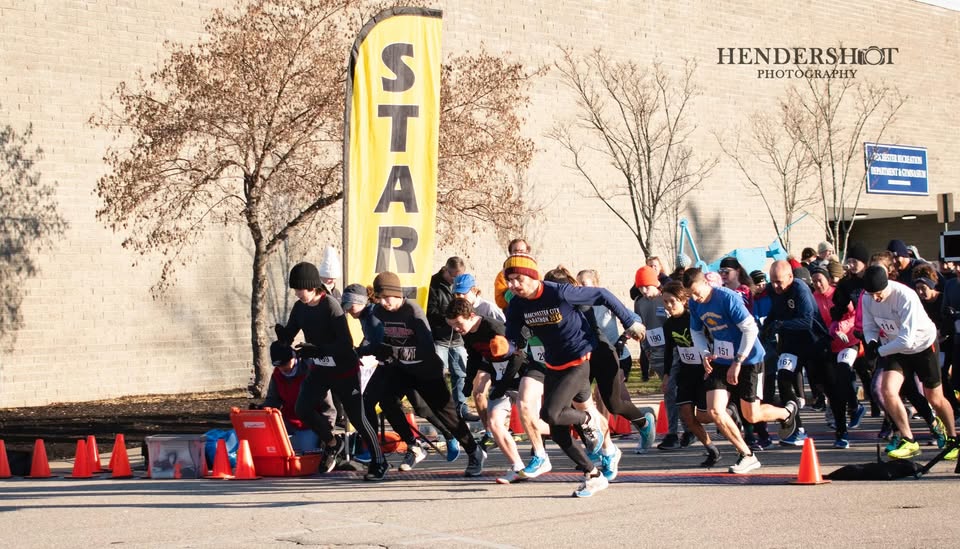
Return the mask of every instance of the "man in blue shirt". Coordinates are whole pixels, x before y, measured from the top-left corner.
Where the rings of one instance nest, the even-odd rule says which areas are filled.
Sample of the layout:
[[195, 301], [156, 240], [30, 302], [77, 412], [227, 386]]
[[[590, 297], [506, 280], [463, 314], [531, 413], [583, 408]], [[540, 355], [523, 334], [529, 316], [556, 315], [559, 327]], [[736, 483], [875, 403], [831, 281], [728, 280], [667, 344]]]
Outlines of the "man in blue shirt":
[[[750, 423], [775, 420], [781, 422], [780, 436], [784, 438], [795, 433], [798, 410], [795, 402], [790, 402], [783, 408], [761, 403], [764, 350], [757, 338], [758, 330], [755, 320], [744, 304], [739, 294], [723, 287], [713, 288], [699, 269], [689, 269], [684, 274], [683, 284], [690, 292], [691, 334], [695, 347], [700, 351], [707, 377], [706, 383], [708, 412], [722, 433], [736, 448], [740, 455], [738, 461], [728, 469], [730, 473], [743, 474], [759, 468], [761, 464], [745, 442], [733, 420], [725, 410], [730, 396], [739, 398], [744, 420]], [[709, 332], [713, 340], [712, 348], [703, 329]]]

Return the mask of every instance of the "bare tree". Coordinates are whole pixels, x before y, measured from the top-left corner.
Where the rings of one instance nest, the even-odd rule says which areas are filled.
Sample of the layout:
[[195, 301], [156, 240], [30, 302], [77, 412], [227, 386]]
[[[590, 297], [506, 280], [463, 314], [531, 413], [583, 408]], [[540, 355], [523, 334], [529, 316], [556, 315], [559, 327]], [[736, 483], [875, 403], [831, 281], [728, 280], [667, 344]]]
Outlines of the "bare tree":
[[795, 135], [785, 129], [787, 121], [782, 110], [779, 119], [766, 113], [756, 113], [750, 117], [749, 142], [741, 149], [741, 132], [737, 131], [736, 136], [732, 141], [720, 132], [714, 134], [723, 153], [736, 164], [745, 179], [744, 185], [761, 198], [784, 250], [791, 250], [790, 233], [786, 229], [794, 222], [797, 212], [815, 206], [820, 200], [819, 188], [813, 178], [813, 160], [811, 154]]
[[42, 158], [42, 150], [31, 145], [32, 127], [28, 126], [24, 131], [19, 132], [9, 125], [0, 127], [0, 349], [10, 349], [15, 341], [17, 330], [22, 327], [23, 317], [21, 309], [24, 285], [27, 279], [36, 275], [39, 270], [35, 262], [36, 254], [52, 247], [56, 237], [63, 235], [68, 225], [57, 209], [54, 185], [43, 182], [35, 163]]
[[[139, 254], [160, 254], [164, 261], [154, 296], [175, 282], [175, 269], [193, 259], [194, 246], [205, 232], [219, 225], [238, 225], [248, 229], [253, 247], [250, 306], [255, 395], [263, 392], [270, 373], [268, 315], [269, 263], [289, 238], [296, 238], [321, 212], [342, 200], [342, 135], [347, 53], [360, 26], [377, 10], [357, 0], [251, 0], [228, 10], [216, 10], [206, 24], [206, 38], [195, 45], [167, 44], [170, 56], [153, 72], [115, 90], [112, 103], [90, 119], [94, 126], [112, 130], [118, 142], [104, 157], [110, 171], [98, 181], [97, 190], [103, 205], [96, 215], [114, 230], [127, 233], [123, 246]], [[520, 67], [483, 53], [456, 58], [444, 70], [442, 97], [446, 99], [440, 125], [441, 143], [451, 142], [441, 153], [440, 220], [454, 226], [465, 217], [509, 227], [523, 211], [518, 197], [512, 195], [504, 174], [513, 177], [526, 168], [533, 145], [519, 138], [526, 74]], [[472, 185], [473, 198], [458, 192], [458, 185]]]
[[883, 138], [906, 99], [896, 87], [874, 82], [860, 82], [850, 79], [822, 79], [806, 78], [802, 84], [790, 87], [780, 105], [786, 130], [791, 138], [802, 145], [811, 159], [823, 209], [823, 221], [828, 240], [833, 243], [841, 257], [845, 257], [849, 237], [866, 183], [869, 172], [869, 161], [862, 177], [858, 171], [864, 167], [863, 140], [878, 142]]
[[[570, 49], [562, 49], [562, 59], [555, 64], [563, 82], [576, 96], [578, 114], [573, 122], [560, 122], [549, 136], [568, 152], [572, 162], [571, 168], [589, 185], [594, 195], [630, 229], [645, 255], [650, 255], [656, 230], [664, 215], [698, 187], [716, 165], [717, 158], [698, 160], [687, 140], [697, 126], [689, 121], [689, 107], [694, 98], [701, 93], [694, 81], [696, 61], [685, 60], [682, 74], [676, 82], [660, 62], [656, 62], [648, 69], [631, 62], [614, 62], [599, 50], [581, 58], [576, 58]], [[591, 165], [587, 151], [600, 154], [619, 175], [615, 180], [609, 181]]]

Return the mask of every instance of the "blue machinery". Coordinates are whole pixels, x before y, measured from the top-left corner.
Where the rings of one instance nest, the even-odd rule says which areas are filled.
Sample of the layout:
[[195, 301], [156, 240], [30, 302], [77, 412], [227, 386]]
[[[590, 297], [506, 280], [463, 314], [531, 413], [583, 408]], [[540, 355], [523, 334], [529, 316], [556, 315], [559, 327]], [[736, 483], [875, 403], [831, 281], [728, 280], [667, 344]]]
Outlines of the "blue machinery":
[[789, 225], [767, 246], [748, 248], [737, 248], [730, 252], [723, 255], [711, 263], [706, 263], [700, 255], [697, 249], [690, 231], [687, 219], [681, 219], [679, 223], [680, 230], [678, 252], [678, 256], [684, 253], [685, 244], [689, 244], [690, 252], [692, 254], [693, 266], [709, 271], [716, 271], [722, 258], [727, 257], [735, 257], [748, 273], [754, 270], [765, 270], [768, 259], [781, 260], [788, 258], [787, 251], [783, 249], [780, 238], [794, 225], [809, 215], [804, 213], [801, 217]]

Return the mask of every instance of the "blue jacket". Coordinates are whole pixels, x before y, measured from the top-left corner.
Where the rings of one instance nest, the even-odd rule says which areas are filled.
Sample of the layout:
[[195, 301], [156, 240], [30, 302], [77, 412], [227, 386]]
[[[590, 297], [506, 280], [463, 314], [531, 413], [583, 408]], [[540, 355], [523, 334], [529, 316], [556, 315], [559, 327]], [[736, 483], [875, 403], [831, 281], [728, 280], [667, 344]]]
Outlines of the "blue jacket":
[[771, 291], [771, 309], [766, 320], [766, 324], [774, 323], [773, 328], [780, 337], [781, 351], [807, 357], [811, 352], [829, 344], [829, 332], [820, 314], [811, 290], [803, 281], [795, 280], [782, 295]]

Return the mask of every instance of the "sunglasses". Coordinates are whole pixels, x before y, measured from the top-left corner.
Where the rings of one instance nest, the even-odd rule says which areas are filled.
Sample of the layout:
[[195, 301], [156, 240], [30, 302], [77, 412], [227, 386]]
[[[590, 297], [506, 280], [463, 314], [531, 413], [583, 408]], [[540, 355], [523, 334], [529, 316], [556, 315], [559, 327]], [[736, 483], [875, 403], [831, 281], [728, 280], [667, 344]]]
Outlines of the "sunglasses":
[[722, 268], [718, 270], [718, 273], [723, 276], [724, 276], [735, 270], [731, 268]]

